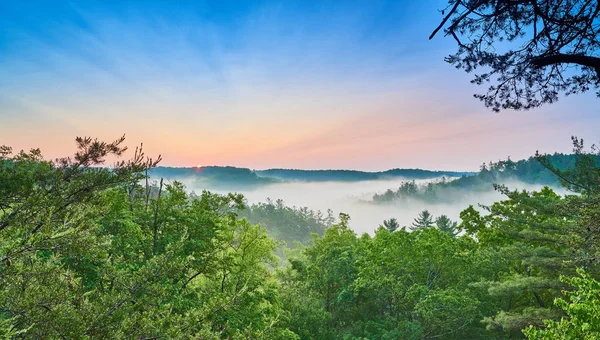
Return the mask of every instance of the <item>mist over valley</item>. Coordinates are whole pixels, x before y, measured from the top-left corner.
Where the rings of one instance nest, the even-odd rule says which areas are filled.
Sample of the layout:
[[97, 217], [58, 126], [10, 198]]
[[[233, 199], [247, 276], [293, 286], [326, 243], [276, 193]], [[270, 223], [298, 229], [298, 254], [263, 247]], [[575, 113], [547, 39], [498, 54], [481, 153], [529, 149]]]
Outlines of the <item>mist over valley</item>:
[[[222, 194], [233, 192], [242, 194], [250, 205], [281, 200], [285, 206], [303, 208], [324, 213], [331, 209], [335, 216], [342, 212], [350, 216], [349, 226], [358, 234], [367, 233], [373, 234], [385, 219], [395, 218], [401, 226], [409, 227], [421, 211], [427, 210], [435, 217], [444, 215], [460, 223], [459, 212], [472, 205], [479, 209], [479, 205], [487, 205], [506, 198], [493, 185], [504, 185], [511, 190], [539, 190], [547, 185], [562, 194], [566, 193], [556, 177], [531, 157], [517, 162], [509, 160], [486, 164], [480, 172], [433, 171], [418, 169], [395, 169], [378, 172], [369, 172], [349, 170], [317, 170], [277, 169], [259, 170], [231, 167], [155, 168], [150, 173], [155, 181], [161, 177], [168, 180], [176, 180], [185, 184], [187, 190], [198, 193], [204, 190]], [[552, 159], [563, 167], [573, 162], [572, 156], [555, 154]]]

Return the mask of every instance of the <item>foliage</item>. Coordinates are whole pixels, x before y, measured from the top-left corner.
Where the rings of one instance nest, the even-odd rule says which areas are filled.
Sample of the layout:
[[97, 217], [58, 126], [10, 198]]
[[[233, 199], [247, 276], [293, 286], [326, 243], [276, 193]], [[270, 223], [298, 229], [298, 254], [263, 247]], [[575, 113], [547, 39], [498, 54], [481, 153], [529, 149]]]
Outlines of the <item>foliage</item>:
[[[433, 228], [424, 229], [411, 233], [401, 230], [392, 233], [381, 227], [373, 237], [366, 236], [358, 237], [347, 227], [345, 219], [341, 217], [342, 222], [327, 230], [323, 238], [316, 239], [314, 247], [307, 248], [302, 256], [291, 260], [292, 266], [281, 271], [280, 275], [286, 278], [285, 286], [300, 289], [309, 299], [311, 306], [318, 305], [319, 321], [311, 325], [321, 325], [317, 328], [307, 328], [306, 323], [295, 318], [292, 322], [292, 330], [306, 339], [313, 338], [318, 334], [340, 339], [353, 338], [385, 339], [434, 337], [463, 338], [469, 334], [477, 334], [484, 330], [478, 320], [477, 297], [461, 288], [468, 278], [467, 270], [468, 254], [469, 243], [465, 243]], [[301, 309], [303, 305], [301, 301], [294, 300], [294, 310]]]
[[385, 220], [383, 221], [383, 225], [389, 232], [393, 232], [397, 230], [400, 226], [396, 218], [391, 218], [387, 220]]
[[442, 12], [444, 19], [431, 35], [430, 40], [443, 26], [445, 34], [454, 38], [458, 46], [457, 52], [446, 58], [447, 62], [467, 72], [477, 72], [471, 82], [480, 85], [492, 82], [486, 94], [474, 95], [495, 111], [502, 109], [528, 109], [557, 101], [559, 93], [574, 94], [596, 89], [600, 97], [600, 5], [597, 1], [579, 0], [560, 1], [540, 0], [512, 1], [477, 0], [449, 0], [447, 8]]
[[429, 211], [427, 210], [423, 210], [423, 211], [419, 213], [418, 217], [414, 219], [414, 221], [411, 226], [411, 230], [417, 230], [432, 227], [434, 224], [433, 217]]
[[445, 232], [449, 234], [454, 237], [455, 235], [456, 237], [457, 229], [457, 222], [455, 222], [451, 220], [445, 215], [441, 215], [435, 219], [435, 225], [440, 231]]
[[[122, 138], [110, 144], [80, 137], [75, 157], [45, 161], [38, 150], [13, 154], [9, 147], [0, 147], [0, 335], [6, 338], [144, 338], [261, 339], [497, 339], [528, 337], [537, 338], [598, 338], [599, 271], [600, 186], [596, 152], [585, 152], [581, 140], [574, 139], [575, 153], [570, 164], [559, 168], [542, 154], [536, 157], [575, 194], [560, 196], [548, 187], [533, 192], [512, 191], [503, 186], [495, 186], [506, 198], [489, 206], [469, 207], [462, 211], [460, 225], [444, 215], [435, 218], [425, 210], [415, 220], [412, 232], [400, 227], [394, 218], [384, 221], [374, 235], [357, 235], [349, 227], [350, 215], [340, 214], [337, 224], [330, 210], [327, 215], [304, 208], [288, 207], [280, 200], [248, 206], [240, 194], [189, 193], [180, 182], [150, 182], [144, 174], [157, 162], [147, 158], [139, 147], [130, 161], [120, 161], [110, 169], [101, 166], [106, 156], [123, 154]], [[286, 265], [274, 255], [278, 244], [269, 234], [285, 241], [306, 243], [286, 252]]]
[[579, 339], [590, 340], [600, 338], [600, 283], [580, 269], [578, 273], [580, 277], [567, 278], [562, 276], [560, 280], [567, 284], [575, 290], [564, 290], [563, 293], [567, 296], [568, 301], [561, 298], [556, 299], [554, 303], [565, 311], [567, 316], [558, 321], [549, 320], [545, 321], [545, 328], [538, 328], [531, 326], [523, 331], [529, 339]]
[[287, 246], [293, 246], [294, 242], [298, 242], [306, 244], [310, 243], [312, 240], [311, 234], [323, 235], [326, 229], [335, 223], [335, 218], [332, 210], [328, 210], [326, 216], [320, 211], [315, 211], [306, 207], [299, 208], [286, 206], [283, 200], [279, 199], [273, 202], [271, 199], [267, 199], [265, 203], [257, 203], [246, 207], [246, 209], [240, 212], [240, 216], [245, 217], [253, 224], [259, 224], [268, 231], [271, 236], [277, 239], [285, 242]]
[[0, 335], [24, 338], [262, 338], [295, 338], [294, 334], [280, 326], [290, 318], [279, 300], [278, 284], [268, 270], [277, 263], [273, 253], [276, 245], [263, 229], [237, 217], [236, 211], [243, 209], [243, 197], [231, 194], [223, 196], [204, 192], [199, 196], [188, 195], [180, 183], [152, 186], [148, 183], [141, 185], [145, 170], [157, 163], [144, 157], [140, 149], [130, 162], [120, 162], [112, 169], [98, 167], [106, 155], [122, 155], [121, 139], [113, 143], [104, 143], [87, 139], [77, 139], [79, 150], [73, 159], [64, 158], [54, 162], [43, 160], [38, 149], [13, 155], [8, 147], [2, 147], [0, 174], [1, 207], [0, 220]]

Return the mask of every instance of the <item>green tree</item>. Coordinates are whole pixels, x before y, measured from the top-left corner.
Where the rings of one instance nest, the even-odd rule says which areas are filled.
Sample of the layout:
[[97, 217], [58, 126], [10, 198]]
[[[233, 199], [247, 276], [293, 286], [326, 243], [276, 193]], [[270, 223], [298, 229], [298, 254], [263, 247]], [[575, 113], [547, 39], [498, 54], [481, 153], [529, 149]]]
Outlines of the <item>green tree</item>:
[[11, 329], [24, 332], [20, 335], [32, 338], [49, 337], [78, 337], [85, 333], [91, 310], [83, 294], [94, 288], [94, 282], [99, 276], [97, 269], [105, 265], [108, 259], [107, 238], [99, 230], [94, 222], [105, 213], [101, 193], [115, 186], [126, 186], [141, 179], [143, 171], [159, 162], [144, 157], [141, 148], [137, 149], [132, 160], [116, 162], [112, 169], [101, 167], [107, 156], [120, 156], [127, 148], [122, 146], [124, 136], [110, 144], [89, 138], [76, 138], [78, 150], [72, 158], [62, 158], [55, 161], [44, 160], [39, 149], [13, 154], [9, 147], [0, 147], [0, 307], [3, 316], [11, 321]]
[[383, 221], [383, 225], [389, 232], [393, 232], [397, 230], [400, 226], [396, 218], [391, 218], [387, 220], [385, 220]]
[[240, 211], [240, 216], [247, 218], [252, 224], [259, 224], [268, 231], [271, 236], [278, 240], [285, 241], [287, 246], [293, 246], [295, 242], [308, 243], [312, 241], [311, 234], [315, 233], [322, 236], [329, 225], [333, 223], [329, 217], [324, 217], [321, 212], [312, 210], [305, 207], [301, 208], [285, 206], [283, 199], [275, 202], [269, 199], [266, 203], [258, 203], [247, 206], [244, 210]]
[[470, 251], [472, 243], [455, 238], [434, 228], [427, 228], [410, 233], [403, 230], [390, 232], [382, 226], [373, 237], [366, 235], [359, 237], [345, 228], [343, 222], [327, 231], [323, 238], [315, 240], [315, 246], [307, 248], [302, 255], [290, 259], [291, 266], [281, 272], [283, 300], [292, 314], [298, 316], [289, 322], [293, 331], [304, 339], [322, 338], [417, 339], [426, 337], [454, 339], [473, 338], [485, 331], [481, 323], [479, 311], [480, 302], [471, 289], [463, 288], [472, 277], [468, 272], [472, 267], [468, 264], [473, 262]]
[[438, 229], [443, 232], [445, 232], [449, 234], [454, 237], [456, 234], [457, 222], [455, 222], [451, 220], [445, 215], [440, 215], [439, 217], [435, 219], [435, 224]]
[[423, 210], [423, 211], [419, 213], [418, 217], [414, 219], [414, 221], [411, 226], [411, 230], [415, 230], [432, 227], [434, 224], [433, 217], [429, 211], [427, 210]]
[[461, 227], [469, 235], [477, 239], [481, 254], [495, 260], [495, 274], [478, 282], [477, 286], [487, 290], [488, 294], [501, 306], [494, 315], [489, 315], [485, 320], [489, 327], [504, 333], [518, 335], [523, 328], [531, 324], [540, 324], [542, 319], [556, 317], [556, 311], [549, 308], [553, 299], [559, 294], [560, 286], [558, 279], [560, 272], [569, 273], [564, 261], [565, 256], [569, 257], [572, 250], [567, 245], [569, 241], [569, 231], [573, 224], [573, 220], [555, 208], [564, 201], [549, 188], [545, 188], [541, 191], [532, 193], [522, 192], [504, 192], [510, 199], [495, 203], [486, 209], [489, 214], [482, 217], [476, 210], [470, 208], [460, 213], [463, 220]]
[[12, 156], [9, 148], [3, 146], [0, 161], [0, 260], [0, 334], [25, 338], [274, 338], [296, 338], [283, 326], [290, 319], [279, 300], [279, 285], [269, 270], [278, 263], [273, 254], [275, 242], [268, 237], [265, 230], [237, 217], [237, 212], [244, 208], [243, 196], [234, 194], [220, 195], [204, 192], [200, 195], [188, 194], [179, 182], [142, 185], [145, 171], [157, 162], [145, 158], [139, 148], [130, 162], [121, 161], [113, 168], [98, 167], [106, 156], [123, 154], [122, 138], [113, 143], [105, 143], [85, 138], [78, 138], [79, 150], [73, 159], [66, 158], [53, 162], [43, 160], [38, 150]]
[[531, 326], [523, 331], [529, 339], [537, 339], [544, 340], [557, 339], [574, 340], [578, 339], [589, 340], [600, 338], [600, 282], [594, 279], [583, 270], [578, 270], [580, 277], [575, 277], [571, 278], [561, 277], [561, 281], [569, 285], [572, 290], [566, 290], [562, 293], [567, 296], [568, 300], [560, 298], [556, 299], [554, 303], [565, 311], [567, 317], [564, 317], [559, 321], [548, 320], [544, 321], [545, 327], [541, 328]]

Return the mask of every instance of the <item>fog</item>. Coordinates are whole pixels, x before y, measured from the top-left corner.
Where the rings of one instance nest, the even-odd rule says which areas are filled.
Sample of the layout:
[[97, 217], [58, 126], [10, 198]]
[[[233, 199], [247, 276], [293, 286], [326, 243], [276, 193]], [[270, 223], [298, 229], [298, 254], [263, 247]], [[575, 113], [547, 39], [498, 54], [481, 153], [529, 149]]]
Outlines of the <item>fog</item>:
[[[410, 225], [415, 217], [424, 209], [428, 210], [436, 217], [443, 214], [458, 222], [460, 212], [469, 206], [481, 204], [488, 205], [505, 197], [490, 186], [490, 190], [485, 192], [471, 192], [465, 189], [444, 190], [444, 194], [453, 196], [448, 203], [431, 203], [418, 200], [411, 200], [377, 205], [368, 202], [375, 193], [382, 193], [389, 189], [395, 190], [408, 179], [396, 179], [392, 180], [381, 180], [354, 182], [291, 182], [272, 184], [255, 189], [241, 190], [235, 191], [243, 194], [250, 203], [265, 202], [269, 197], [273, 200], [282, 199], [287, 206], [306, 207], [324, 212], [328, 209], [332, 209], [336, 215], [343, 211], [351, 216], [350, 227], [359, 234], [366, 233], [372, 234], [385, 219], [396, 218], [401, 226]], [[199, 192], [204, 189], [219, 193], [226, 193], [230, 191], [199, 187], [197, 182], [183, 180], [189, 190]], [[505, 183], [511, 189], [518, 189], [537, 190], [543, 186], [537, 185], [529, 185], [516, 181]], [[438, 179], [416, 180], [416, 184], [424, 184]], [[559, 193], [564, 194], [565, 190], [557, 189]]]

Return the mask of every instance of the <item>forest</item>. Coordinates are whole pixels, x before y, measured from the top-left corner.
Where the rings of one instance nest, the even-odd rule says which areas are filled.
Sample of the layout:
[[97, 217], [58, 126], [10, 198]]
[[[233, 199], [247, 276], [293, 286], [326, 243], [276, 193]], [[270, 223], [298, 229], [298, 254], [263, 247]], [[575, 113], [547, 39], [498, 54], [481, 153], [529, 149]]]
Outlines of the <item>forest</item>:
[[355, 339], [509, 339], [598, 338], [599, 330], [598, 208], [600, 173], [597, 155], [585, 151], [578, 140], [565, 168], [556, 168], [553, 156], [536, 155], [537, 162], [556, 175], [571, 194], [560, 196], [547, 186], [537, 192], [515, 191], [497, 185], [506, 198], [489, 206], [463, 208], [458, 222], [423, 211], [408, 228], [400, 228], [393, 219], [382, 221], [375, 233], [358, 235], [347, 226], [351, 215], [288, 207], [281, 200], [249, 205], [241, 194], [190, 193], [180, 182], [149, 181], [146, 172], [160, 161], [147, 158], [139, 147], [132, 158], [109, 167], [102, 165], [107, 157], [124, 153], [124, 138], [108, 143], [89, 138], [78, 138], [75, 156], [46, 161], [38, 149], [15, 153], [5, 145], [0, 155], [0, 309], [0, 332], [4, 338], [48, 338]]
[[[600, 148], [573, 135], [571, 153], [536, 153], [526, 160], [483, 163], [478, 173], [400, 169], [378, 172], [339, 170], [252, 169], [214, 166], [189, 168], [160, 167], [162, 157], [149, 157], [141, 146], [128, 150], [124, 135], [114, 141], [76, 136], [73, 156], [47, 157], [37, 148], [21, 150], [0, 144], [0, 337], [4, 339], [370, 339], [567, 339], [600, 340]], [[440, 95], [434, 86], [455, 75], [441, 72], [426, 57], [439, 49], [426, 49], [412, 30], [432, 18], [416, 15], [418, 5], [393, 12], [390, 2], [377, 8], [379, 15], [359, 30], [352, 18], [368, 16], [363, 10], [333, 14], [340, 1], [309, 25], [285, 26], [315, 12], [314, 8], [272, 20], [285, 6], [249, 15], [243, 23], [237, 20], [243, 6], [188, 10], [153, 3], [121, 23], [108, 15], [89, 25], [93, 10], [77, 7], [73, 18], [37, 2], [25, 11], [7, 11], [0, 21], [0, 49], [13, 59], [0, 66], [11, 82], [0, 84], [8, 95], [0, 97], [0, 104], [13, 103], [14, 114], [2, 116], [3, 123], [22, 128], [13, 136], [16, 145], [58, 126], [53, 136], [76, 131], [113, 131], [127, 123], [122, 111], [140, 109], [129, 117], [130, 129], [156, 139], [156, 145], [180, 146], [178, 157], [204, 143], [211, 160], [233, 155], [271, 165], [270, 149], [289, 162], [297, 148], [307, 161], [355, 158], [354, 148], [363, 152], [363, 160], [381, 160], [396, 151], [427, 161], [426, 149], [443, 158], [470, 156], [477, 148], [500, 140], [516, 149], [521, 141], [554, 138], [573, 122], [596, 122], [597, 106], [575, 105], [548, 126], [529, 111], [587, 91], [597, 100], [600, 95], [600, 3], [586, 0], [536, 1], [447, 0], [429, 40], [443, 34], [457, 49], [443, 60], [469, 76], [482, 92], [473, 96], [491, 111], [516, 110], [512, 125], [482, 122], [451, 90]], [[407, 225], [399, 216], [369, 221], [372, 232], [358, 232], [351, 225], [355, 211], [320, 210], [286, 202], [278, 196], [255, 202], [230, 189], [316, 182], [302, 193], [315, 201], [325, 195], [316, 188], [330, 181], [380, 183], [390, 178], [409, 178], [398, 187], [371, 195], [362, 208], [374, 211], [386, 205], [423, 205]], [[492, 203], [463, 205], [457, 218], [427, 209], [429, 203], [461, 203], [461, 192], [480, 198], [491, 189], [501, 198]], [[217, 68], [213, 83], [197, 75], [212, 69], [193, 62], [208, 54], [210, 66], [229, 60], [230, 67]], [[212, 20], [195, 26], [192, 13], [204, 11], [230, 29], [221, 32]], [[79, 105], [81, 116], [62, 115], [60, 101]], [[435, 112], [418, 125], [419, 106], [433, 103]], [[403, 93], [381, 80], [402, 73]], [[261, 59], [272, 79], [244, 63]], [[402, 40], [393, 40], [398, 25], [412, 25]], [[152, 45], [136, 58], [130, 47]], [[153, 11], [163, 14], [158, 20], [140, 20]], [[330, 130], [319, 125], [326, 121], [342, 122]], [[419, 79], [416, 73], [440, 74], [438, 78]], [[514, 188], [515, 182], [535, 185], [537, 189]], [[365, 115], [343, 112], [365, 106]], [[409, 91], [414, 85], [426, 87], [425, 93]], [[319, 130], [307, 140], [301, 130]], [[280, 92], [297, 84], [302, 92]], [[398, 94], [406, 95], [397, 101], [382, 101]], [[69, 72], [50, 72], [58, 64]], [[176, 138], [187, 133], [188, 139], [177, 144]], [[31, 27], [10, 20], [18, 16]], [[314, 70], [299, 67], [313, 61]], [[400, 124], [391, 116], [404, 113]], [[584, 125], [584, 134], [598, 130]], [[272, 55], [281, 44], [285, 53]], [[548, 110], [548, 121], [559, 116]], [[197, 39], [206, 35], [213, 45]], [[91, 91], [107, 96], [87, 97]], [[197, 190], [210, 185], [216, 190]]]
[[[480, 168], [480, 172], [474, 175], [465, 175], [453, 180], [447, 180], [444, 176], [440, 180], [418, 185], [414, 180], [405, 182], [396, 190], [389, 189], [382, 193], [373, 195], [372, 202], [378, 204], [394, 202], [400, 202], [410, 199], [414, 199], [426, 202], [438, 202], [451, 201], [462, 193], [481, 193], [489, 190], [494, 184], [512, 182], [533, 185], [543, 185], [553, 187], [561, 187], [560, 178], [550, 169], [565, 169], [574, 166], [577, 156], [573, 154], [555, 154], [544, 156], [544, 162], [540, 162], [540, 157], [531, 157], [525, 160], [513, 161], [509, 158], [503, 161], [483, 163]], [[600, 157], [595, 156], [596, 162], [600, 162]]]

